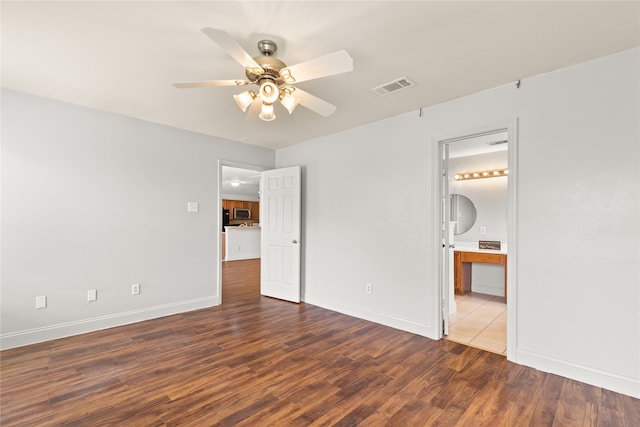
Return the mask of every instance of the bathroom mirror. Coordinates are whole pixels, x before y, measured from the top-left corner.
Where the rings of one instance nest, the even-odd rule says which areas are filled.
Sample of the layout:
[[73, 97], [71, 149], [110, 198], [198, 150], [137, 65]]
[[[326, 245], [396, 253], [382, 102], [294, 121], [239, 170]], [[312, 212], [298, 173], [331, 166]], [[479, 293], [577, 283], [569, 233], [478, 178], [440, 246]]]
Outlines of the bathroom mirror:
[[476, 208], [472, 201], [465, 196], [458, 194], [450, 194], [450, 219], [453, 223], [453, 234], [458, 235], [466, 232], [475, 224], [477, 213]]

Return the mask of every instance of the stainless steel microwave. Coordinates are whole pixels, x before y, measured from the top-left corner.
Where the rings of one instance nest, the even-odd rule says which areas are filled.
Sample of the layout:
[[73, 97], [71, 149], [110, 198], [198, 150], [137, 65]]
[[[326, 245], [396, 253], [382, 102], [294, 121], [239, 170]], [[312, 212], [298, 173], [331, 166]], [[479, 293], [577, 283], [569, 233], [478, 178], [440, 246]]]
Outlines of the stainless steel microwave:
[[244, 220], [251, 219], [251, 211], [250, 209], [238, 208], [234, 208], [233, 213], [234, 220], [235, 219], [240, 219]]

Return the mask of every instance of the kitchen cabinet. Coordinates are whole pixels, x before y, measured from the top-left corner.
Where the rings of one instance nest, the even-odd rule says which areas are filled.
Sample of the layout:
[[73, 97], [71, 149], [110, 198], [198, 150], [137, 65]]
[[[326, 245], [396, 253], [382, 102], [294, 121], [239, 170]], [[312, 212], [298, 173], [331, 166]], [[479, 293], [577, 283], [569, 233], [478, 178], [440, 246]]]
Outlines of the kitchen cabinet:
[[251, 220], [255, 222], [259, 222], [260, 218], [260, 203], [258, 202], [250, 202], [251, 216]]
[[222, 254], [221, 259], [224, 260], [226, 259], [226, 233], [223, 232], [222, 235]]
[[250, 221], [255, 222], [259, 222], [260, 218], [260, 203], [256, 201], [244, 201], [236, 200], [222, 199], [222, 205], [223, 209], [228, 209], [230, 212], [230, 219], [234, 219], [233, 216], [233, 209], [236, 208], [246, 209], [250, 209], [251, 213], [251, 217]]

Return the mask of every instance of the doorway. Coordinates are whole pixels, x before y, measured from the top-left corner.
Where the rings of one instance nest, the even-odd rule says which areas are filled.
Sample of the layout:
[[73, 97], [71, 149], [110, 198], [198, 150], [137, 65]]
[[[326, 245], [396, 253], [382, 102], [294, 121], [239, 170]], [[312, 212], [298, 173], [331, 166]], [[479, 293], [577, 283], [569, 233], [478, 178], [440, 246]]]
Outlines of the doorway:
[[[218, 226], [218, 289], [219, 303], [223, 303], [223, 262], [227, 271], [228, 263], [257, 259], [260, 278], [260, 295], [271, 297], [293, 302], [300, 302], [301, 285], [300, 270], [301, 214], [301, 167], [297, 166], [266, 170], [256, 167], [223, 161], [219, 161]], [[237, 200], [238, 188], [252, 184], [251, 179], [255, 179], [249, 201]], [[226, 212], [229, 219], [225, 226]], [[225, 206], [225, 201], [234, 203]], [[258, 202], [253, 201], [254, 196]]]
[[[220, 161], [219, 168], [219, 205], [220, 218], [218, 226], [218, 249], [219, 293], [221, 303], [227, 301], [237, 295], [247, 296], [248, 293], [257, 298], [260, 294], [259, 287], [250, 286], [245, 283], [247, 277], [253, 277], [257, 275], [257, 282], [259, 286], [260, 263], [260, 190], [263, 169], [255, 166], [233, 162]], [[246, 282], [253, 284], [254, 280]], [[243, 232], [238, 232], [241, 227]]]
[[511, 357], [514, 348], [515, 312], [515, 272], [511, 266], [515, 266], [515, 190], [515, 123], [439, 140], [441, 171], [443, 172], [440, 180], [442, 247], [440, 263], [442, 334], [446, 339]]

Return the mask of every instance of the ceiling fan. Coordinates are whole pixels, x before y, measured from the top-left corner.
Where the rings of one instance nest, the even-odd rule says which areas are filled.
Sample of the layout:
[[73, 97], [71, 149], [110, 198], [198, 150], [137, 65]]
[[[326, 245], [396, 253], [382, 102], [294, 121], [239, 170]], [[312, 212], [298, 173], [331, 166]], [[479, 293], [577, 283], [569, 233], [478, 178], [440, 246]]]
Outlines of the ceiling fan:
[[232, 80], [212, 80], [174, 83], [173, 86], [179, 88], [192, 88], [222, 86], [239, 86], [256, 85], [258, 90], [249, 90], [233, 96], [239, 108], [244, 112], [250, 107], [250, 111], [260, 109], [259, 118], [265, 121], [275, 120], [274, 103], [278, 100], [291, 114], [299, 104], [323, 116], [327, 117], [335, 112], [336, 106], [296, 87], [292, 84], [348, 72], [353, 70], [353, 60], [346, 51], [342, 50], [290, 66], [274, 56], [277, 49], [276, 43], [270, 40], [262, 40], [257, 43], [261, 56], [252, 57], [226, 31], [210, 28], [202, 28], [203, 32], [245, 68], [246, 79]]

